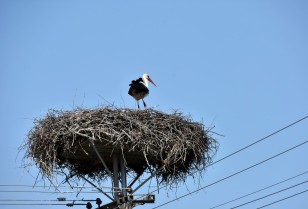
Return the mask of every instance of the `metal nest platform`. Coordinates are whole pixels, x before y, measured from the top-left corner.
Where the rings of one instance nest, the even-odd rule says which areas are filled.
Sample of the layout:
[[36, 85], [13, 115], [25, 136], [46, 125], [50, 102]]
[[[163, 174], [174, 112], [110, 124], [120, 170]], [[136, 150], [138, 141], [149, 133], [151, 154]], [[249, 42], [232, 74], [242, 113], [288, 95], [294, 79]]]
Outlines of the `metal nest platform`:
[[[154, 174], [160, 183], [172, 183], [185, 180], [187, 177], [204, 171], [206, 166], [210, 163], [219, 145], [212, 137], [212, 131], [201, 123], [192, 121], [191, 116], [185, 116], [179, 112], [168, 114], [153, 109], [137, 110], [108, 106], [94, 109], [77, 109], [70, 111], [50, 110], [44, 118], [35, 119], [35, 124], [28, 134], [26, 141], [22, 147], [25, 151], [25, 158], [35, 163], [44, 178], [59, 174], [65, 175], [68, 179], [86, 177], [95, 180], [103, 181], [114, 174], [115, 163], [120, 162], [124, 163], [125, 172], [138, 176], [145, 172]], [[124, 161], [115, 160], [116, 157]]]

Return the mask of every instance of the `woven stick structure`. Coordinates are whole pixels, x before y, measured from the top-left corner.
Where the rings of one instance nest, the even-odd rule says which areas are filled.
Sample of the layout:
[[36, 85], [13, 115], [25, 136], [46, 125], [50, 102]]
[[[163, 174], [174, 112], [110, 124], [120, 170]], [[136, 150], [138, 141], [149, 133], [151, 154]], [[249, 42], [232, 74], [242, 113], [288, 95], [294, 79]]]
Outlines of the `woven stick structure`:
[[85, 177], [101, 181], [108, 177], [108, 173], [91, 145], [91, 141], [110, 170], [112, 167], [112, 156], [115, 155], [124, 157], [127, 172], [136, 175], [157, 170], [156, 176], [160, 183], [172, 183], [181, 181], [194, 174], [203, 172], [212, 159], [218, 148], [218, 143], [212, 138], [210, 129], [205, 129], [204, 124], [193, 122], [191, 118], [178, 112], [168, 114], [152, 109], [139, 110], [125, 109], [107, 106], [95, 109], [77, 109], [70, 111], [49, 110], [46, 117], [34, 120], [35, 125], [30, 131], [22, 148], [25, 149], [25, 159], [29, 159], [34, 162], [39, 169], [43, 177], [50, 177], [58, 174], [65, 175], [71, 179]]

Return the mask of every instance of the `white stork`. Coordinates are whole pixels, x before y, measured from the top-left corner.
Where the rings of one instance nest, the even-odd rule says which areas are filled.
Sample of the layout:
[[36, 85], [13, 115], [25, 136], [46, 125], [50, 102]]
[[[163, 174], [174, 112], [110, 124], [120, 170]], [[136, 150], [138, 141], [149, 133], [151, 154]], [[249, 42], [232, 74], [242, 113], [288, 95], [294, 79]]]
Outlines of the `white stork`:
[[137, 100], [138, 108], [139, 109], [140, 109], [139, 104], [139, 100], [142, 99], [144, 107], [146, 107], [146, 104], [143, 99], [149, 94], [149, 85], [148, 81], [150, 81], [155, 87], [156, 85], [153, 81], [149, 76], [148, 74], [143, 74], [142, 78], [137, 79], [132, 81], [129, 85], [130, 87], [128, 93], [130, 95], [135, 99]]

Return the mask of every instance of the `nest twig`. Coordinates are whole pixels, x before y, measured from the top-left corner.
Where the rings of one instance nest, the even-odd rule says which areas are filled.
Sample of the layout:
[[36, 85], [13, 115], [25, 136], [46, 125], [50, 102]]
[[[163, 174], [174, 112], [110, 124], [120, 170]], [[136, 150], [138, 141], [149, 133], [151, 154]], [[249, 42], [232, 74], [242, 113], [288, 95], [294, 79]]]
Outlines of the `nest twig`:
[[188, 116], [184, 116], [178, 112], [168, 114], [152, 109], [139, 110], [125, 109], [120, 109], [112, 107], [104, 107], [95, 109], [77, 109], [72, 111], [50, 110], [47, 114], [45, 118], [34, 120], [35, 125], [29, 133], [26, 141], [22, 148], [26, 150], [25, 158], [33, 161], [37, 166], [45, 177], [50, 177], [56, 174], [64, 174], [69, 178], [84, 176], [97, 180], [107, 179], [108, 174], [91, 146], [90, 140], [93, 140], [97, 149], [109, 168], [112, 172], [112, 155], [123, 155], [126, 163], [127, 171], [139, 174], [143, 172], [149, 172], [164, 167], [160, 171], [156, 173], [156, 177], [164, 183], [171, 183], [184, 180], [191, 175], [205, 170], [205, 166], [209, 164], [218, 147], [218, 143], [211, 136], [211, 131], [205, 128], [203, 124], [195, 122]]

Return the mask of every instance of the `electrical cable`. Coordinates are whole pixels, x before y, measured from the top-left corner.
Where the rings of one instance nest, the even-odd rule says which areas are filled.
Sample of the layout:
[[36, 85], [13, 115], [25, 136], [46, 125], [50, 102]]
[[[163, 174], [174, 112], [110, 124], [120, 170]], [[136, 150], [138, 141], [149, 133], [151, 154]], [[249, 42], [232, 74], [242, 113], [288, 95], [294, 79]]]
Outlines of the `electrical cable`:
[[308, 182], [307, 180], [305, 181], [304, 181], [295, 185], [291, 186], [281, 190], [274, 192], [259, 198], [252, 200], [236, 206], [231, 208], [232, 209], [238, 208], [251, 203], [255, 202], [268, 197], [279, 193], [287, 190], [298, 186], [304, 184]]
[[241, 173], [251, 169], [257, 166], [275, 158], [292, 150], [301, 146], [302, 146], [308, 142], [308, 140], [305, 140], [307, 141], [301, 143], [286, 150], [275, 155], [257, 163], [250, 166], [246, 168], [232, 174], [228, 176], [214, 182], [198, 189], [181, 196], [169, 201], [159, 205], [153, 208], [153, 209], [158, 208], [165, 205], [169, 204], [175, 201], [190, 195], [206, 188], [214, 185], [218, 183], [228, 179]]
[[[54, 199], [45, 200], [41, 199], [43, 200], [36, 199], [38, 200], [28, 199], [0, 199], [0, 202], [75, 202], [86, 201], [90, 201], [90, 200], [80, 199], [68, 199], [60, 200]], [[134, 194], [134, 196], [144, 196], [144, 194]], [[95, 201], [93, 200], [91, 200], [91, 201]]]
[[[91, 186], [63, 186], [47, 185], [49, 186], [43, 185], [31, 185], [19, 184], [21, 185], [17, 184], [0, 184], [0, 187], [22, 187], [39, 188], [66, 188], [83, 189], [96, 189], [95, 187]], [[109, 187], [101, 186], [98, 188], [111, 189], [113, 188], [111, 187]]]
[[289, 128], [294, 125], [308, 118], [308, 115], [304, 117], [284, 127], [264, 137], [244, 147], [224, 157], [220, 159], [209, 165], [210, 166], [211, 166], [215, 164], [232, 156], [252, 146], [260, 142], [265, 140], [265, 139], [269, 138], [274, 135], [275, 135], [280, 132], [288, 128]]
[[276, 183], [271, 185], [258, 190], [242, 196], [220, 204], [214, 206], [209, 209], [212, 209], [217, 208], [227, 204], [241, 199], [257, 193], [272, 187], [276, 186], [280, 184], [288, 181], [301, 176], [308, 173], [308, 171], [302, 173], [291, 177]]
[[24, 199], [25, 200], [21, 199], [1, 199], [0, 202], [67, 202], [65, 201], [70, 202], [83, 201], [81, 200], [60, 200], [62, 201], [58, 200], [54, 199], [55, 200], [36, 200], [26, 199], [28, 200]]
[[304, 193], [308, 191], [308, 190], [307, 190], [300, 192], [284, 198], [278, 200], [270, 203], [266, 205], [264, 205], [256, 209], [260, 209], [274, 204], [282, 201], [293, 197]]
[[[76, 191], [61, 191], [55, 192], [57, 191], [53, 192], [45, 191], [27, 190], [0, 190], [0, 193], [39, 193], [56, 194], [63, 194], [72, 193], [76, 193]], [[80, 191], [82, 192], [78, 192], [81, 193], [102, 193], [98, 191]]]
[[5, 206], [65, 206], [72, 207], [76, 205], [88, 205], [84, 203], [69, 203], [65, 204], [57, 203], [24, 203], [26, 204], [18, 203], [0, 203], [0, 205]]
[[57, 205], [59, 206], [60, 205], [65, 206], [68, 204], [54, 203], [49, 203], [51, 204], [47, 203], [28, 203], [30, 204], [24, 203], [26, 204], [20, 203], [0, 203], [0, 205], [1, 205], [5, 206], [3, 205], [10, 206], [8, 205], [13, 206], [26, 206], [24, 205], [31, 206], [39, 206], [37, 205], [44, 206], [48, 206], [55, 205], [53, 206]]

